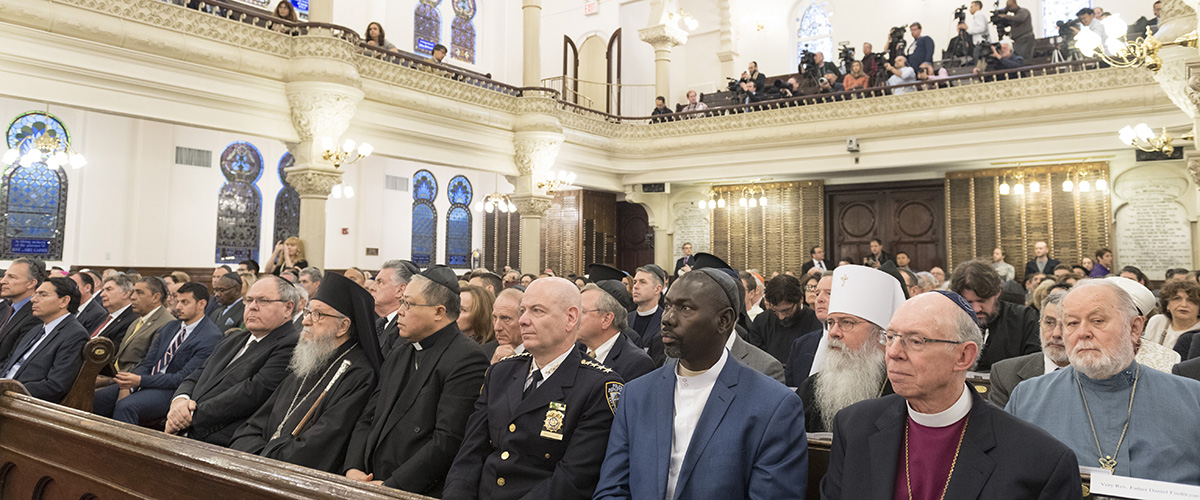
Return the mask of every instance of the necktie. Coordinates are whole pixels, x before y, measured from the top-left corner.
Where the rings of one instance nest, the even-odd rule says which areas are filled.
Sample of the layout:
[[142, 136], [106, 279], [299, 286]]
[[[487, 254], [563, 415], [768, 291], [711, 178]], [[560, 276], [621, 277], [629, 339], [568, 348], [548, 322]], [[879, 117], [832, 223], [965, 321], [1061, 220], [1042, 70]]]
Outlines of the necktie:
[[142, 326], [143, 326], [143, 318], [139, 318], [135, 325], [133, 332], [130, 335], [131, 337], [137, 334]]
[[164, 373], [171, 362], [176, 351], [183, 341], [186, 333], [186, 326], [183, 326], [172, 343], [168, 348], [163, 357], [156, 365], [151, 375]]
[[541, 370], [535, 370], [532, 374], [532, 379], [528, 386], [525, 389], [523, 393], [523, 399], [525, 399], [537, 388], [538, 384], [543, 378]]
[[94, 338], [98, 336], [113, 319], [111, 313], [102, 324], [93, 332], [92, 331], [91, 337]]
[[32, 353], [33, 347], [46, 334], [45, 325], [39, 325], [36, 329], [32, 331], [23, 338], [23, 340], [28, 340], [28, 342], [21, 341], [21, 347], [15, 352], [21, 352], [21, 356], [14, 354], [5, 369], [6, 377], [12, 377], [23, 363], [27, 360]]

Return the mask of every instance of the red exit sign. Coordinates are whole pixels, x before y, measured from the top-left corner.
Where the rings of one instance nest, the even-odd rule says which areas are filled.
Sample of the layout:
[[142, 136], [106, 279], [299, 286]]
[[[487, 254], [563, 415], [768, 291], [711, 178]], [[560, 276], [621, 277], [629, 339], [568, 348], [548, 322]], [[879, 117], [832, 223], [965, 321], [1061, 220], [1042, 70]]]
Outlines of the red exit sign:
[[592, 15], [597, 13], [598, 5], [598, 1], [586, 1], [584, 4], [584, 15]]

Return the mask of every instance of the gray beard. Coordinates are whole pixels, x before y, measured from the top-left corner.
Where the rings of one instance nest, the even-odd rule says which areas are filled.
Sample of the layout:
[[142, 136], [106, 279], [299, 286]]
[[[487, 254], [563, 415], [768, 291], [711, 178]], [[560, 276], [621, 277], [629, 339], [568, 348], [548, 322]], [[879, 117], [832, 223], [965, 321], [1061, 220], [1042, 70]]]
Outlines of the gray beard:
[[[886, 364], [884, 353], [870, 345], [866, 345], [857, 351], [849, 352], [831, 349], [827, 351], [824, 365], [815, 381], [815, 403], [821, 412], [822, 422], [826, 431], [832, 431], [834, 418], [837, 412], [850, 405], [864, 400], [877, 397], [886, 374]], [[830, 339], [830, 344], [841, 343], [837, 340]]]
[[[1108, 353], [1102, 352], [1098, 358], [1090, 357], [1086, 359], [1078, 355], [1072, 356], [1068, 354], [1070, 362], [1079, 372], [1094, 380], [1100, 380], [1112, 377], [1130, 365], [1136, 357], [1132, 343], [1121, 342], [1114, 353]], [[1090, 341], [1085, 344], [1096, 345], [1095, 341]]]
[[311, 340], [301, 340], [294, 349], [292, 357], [289, 364], [289, 368], [293, 374], [300, 378], [308, 377], [327, 367], [339, 347], [333, 335], [324, 335]]

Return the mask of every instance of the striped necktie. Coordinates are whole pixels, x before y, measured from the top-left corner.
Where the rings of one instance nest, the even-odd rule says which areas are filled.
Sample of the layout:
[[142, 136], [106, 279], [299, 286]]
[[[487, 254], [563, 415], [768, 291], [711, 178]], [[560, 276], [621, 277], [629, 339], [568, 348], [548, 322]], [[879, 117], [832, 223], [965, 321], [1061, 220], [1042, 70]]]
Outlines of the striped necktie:
[[176, 351], [183, 341], [186, 334], [186, 325], [184, 325], [172, 343], [168, 348], [163, 357], [156, 365], [151, 374], [154, 375], [164, 373], [171, 362]]

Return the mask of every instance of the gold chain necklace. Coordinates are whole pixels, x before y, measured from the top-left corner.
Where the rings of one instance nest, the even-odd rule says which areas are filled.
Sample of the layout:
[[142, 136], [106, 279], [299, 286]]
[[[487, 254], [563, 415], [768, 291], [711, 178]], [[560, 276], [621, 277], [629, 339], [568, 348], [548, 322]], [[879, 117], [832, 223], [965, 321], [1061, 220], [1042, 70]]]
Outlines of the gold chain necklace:
[[1090, 412], [1090, 408], [1086, 399], [1081, 382], [1079, 378], [1079, 371], [1074, 372], [1078, 388], [1085, 407], [1089, 422], [1097, 448], [1100, 457], [1098, 461], [1102, 468], [1114, 473], [1117, 463], [1115, 456], [1117, 456], [1130, 423], [1132, 414], [1132, 406], [1140, 373], [1140, 365], [1138, 365], [1135, 374], [1135, 379], [1132, 387], [1127, 419], [1116, 447], [1112, 455], [1105, 455], [1102, 451]]
[[[952, 476], [954, 472], [961, 447], [969, 421], [969, 414], [966, 418], [956, 449], [954, 457], [940, 499], [944, 499]], [[911, 488], [911, 476], [909, 470], [909, 425], [905, 425], [905, 440], [904, 444], [905, 456], [905, 464], [906, 484], [909, 500], [913, 499]]]
[[323, 380], [338, 363], [350, 351], [348, 350], [335, 359], [325, 371], [320, 378], [302, 399], [300, 399], [300, 391], [307, 379], [307, 376], [302, 378], [297, 388], [297, 392], [289, 406], [284, 417], [273, 434], [271, 440], [277, 439], [280, 436], [284, 426], [288, 420], [298, 408], [300, 403], [307, 400], [315, 391], [320, 385], [320, 380]]

